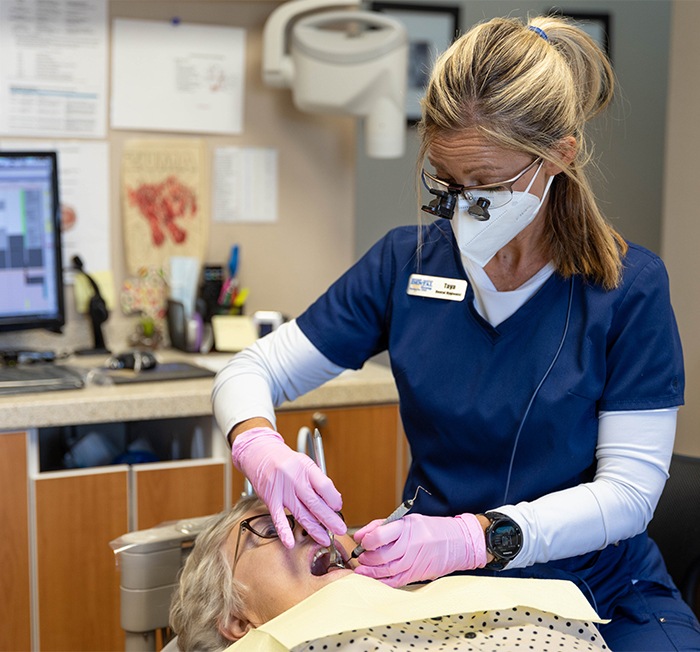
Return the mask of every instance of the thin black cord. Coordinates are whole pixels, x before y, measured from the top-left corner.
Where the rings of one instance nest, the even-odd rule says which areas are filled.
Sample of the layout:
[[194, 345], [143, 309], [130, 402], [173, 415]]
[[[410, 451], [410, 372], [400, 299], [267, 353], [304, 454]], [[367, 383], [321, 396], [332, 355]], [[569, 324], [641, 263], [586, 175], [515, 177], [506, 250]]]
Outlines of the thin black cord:
[[510, 461], [506, 485], [502, 504], [507, 504], [507, 498], [509, 490], [516, 451], [520, 436], [525, 423], [535, 399], [541, 388], [554, 366], [562, 350], [569, 327], [573, 296], [574, 278], [572, 275], [570, 282], [569, 294], [567, 312], [564, 329], [562, 335], [558, 348], [549, 366], [533, 393], [527, 407], [516, 434]]
[[579, 576], [580, 577], [577, 577], [583, 584], [586, 588], [590, 596], [590, 600], [595, 611], [598, 611], [598, 605], [592, 590], [588, 584], [584, 579]]

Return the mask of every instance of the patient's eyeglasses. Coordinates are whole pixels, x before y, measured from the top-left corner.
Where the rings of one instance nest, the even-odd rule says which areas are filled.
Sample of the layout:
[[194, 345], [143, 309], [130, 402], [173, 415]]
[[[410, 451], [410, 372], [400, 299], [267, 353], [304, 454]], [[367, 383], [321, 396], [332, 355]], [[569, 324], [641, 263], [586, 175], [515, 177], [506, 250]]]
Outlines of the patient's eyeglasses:
[[[245, 529], [264, 541], [258, 542], [258, 546], [265, 541], [276, 540], [279, 536], [273, 522], [271, 515], [268, 513], [247, 518], [240, 522], [239, 526], [233, 566], [234, 571], [239, 557], [242, 534]], [[286, 514], [290, 528], [293, 533], [296, 525], [294, 517], [290, 514]]]
[[[262, 545], [279, 537], [271, 516], [269, 512], [251, 517], [240, 522], [239, 527], [233, 565], [234, 572], [239, 556], [241, 539], [243, 531], [246, 530], [255, 535], [264, 541], [256, 540], [256, 545]], [[291, 529], [293, 533], [297, 523], [294, 517], [290, 514], [285, 514]], [[345, 520], [341, 512], [337, 512], [341, 519]]]

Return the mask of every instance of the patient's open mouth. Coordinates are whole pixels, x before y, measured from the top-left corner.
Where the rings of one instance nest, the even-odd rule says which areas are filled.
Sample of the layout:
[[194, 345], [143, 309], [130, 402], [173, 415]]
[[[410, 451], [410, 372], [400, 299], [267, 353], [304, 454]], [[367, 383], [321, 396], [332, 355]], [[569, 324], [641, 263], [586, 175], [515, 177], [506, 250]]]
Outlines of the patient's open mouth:
[[[333, 571], [342, 569], [341, 567], [334, 565], [330, 565], [331, 555], [329, 548], [320, 548], [315, 554], [311, 563], [311, 571], [312, 575], [317, 576], [325, 575]], [[344, 568], [350, 568], [345, 557], [342, 553], [344, 564]]]

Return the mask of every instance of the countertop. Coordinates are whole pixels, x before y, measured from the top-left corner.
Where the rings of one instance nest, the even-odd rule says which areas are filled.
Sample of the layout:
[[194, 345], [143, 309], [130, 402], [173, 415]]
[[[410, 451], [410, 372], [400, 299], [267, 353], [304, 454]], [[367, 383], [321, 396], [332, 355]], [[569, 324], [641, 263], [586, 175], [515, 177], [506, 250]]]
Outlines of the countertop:
[[[148, 382], [105, 386], [89, 385], [79, 390], [62, 390], [0, 396], [0, 430], [10, 430], [95, 423], [203, 416], [212, 414], [210, 398], [213, 378]], [[386, 366], [370, 362], [358, 371], [347, 371], [320, 387], [290, 403], [285, 403], [278, 409], [311, 409], [346, 406], [397, 403], [398, 396], [392, 374]], [[215, 371], [223, 366], [232, 354], [189, 355], [166, 351], [157, 354], [160, 361], [173, 361], [180, 360], [203, 366]], [[104, 364], [105, 357], [95, 359], [87, 358], [67, 360], [70, 365], [89, 367]]]

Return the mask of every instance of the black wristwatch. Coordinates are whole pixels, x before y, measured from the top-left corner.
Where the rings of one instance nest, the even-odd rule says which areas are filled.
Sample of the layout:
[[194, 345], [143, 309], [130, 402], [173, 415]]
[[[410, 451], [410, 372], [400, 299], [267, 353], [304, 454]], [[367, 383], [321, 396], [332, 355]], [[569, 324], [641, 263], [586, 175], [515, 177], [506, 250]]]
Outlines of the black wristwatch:
[[522, 532], [518, 524], [504, 514], [497, 512], [488, 512], [484, 514], [491, 522], [485, 530], [486, 549], [495, 558], [486, 565], [486, 569], [501, 570], [520, 552], [523, 542]]

